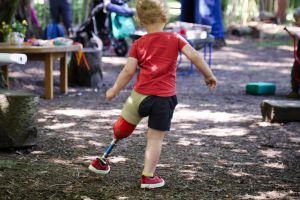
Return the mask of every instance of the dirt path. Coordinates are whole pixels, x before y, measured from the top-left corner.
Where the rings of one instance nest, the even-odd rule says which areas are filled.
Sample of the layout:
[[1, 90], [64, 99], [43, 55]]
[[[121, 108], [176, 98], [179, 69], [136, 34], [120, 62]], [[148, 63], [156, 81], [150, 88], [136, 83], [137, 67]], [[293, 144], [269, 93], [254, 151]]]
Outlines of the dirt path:
[[[147, 199], [295, 199], [300, 199], [300, 123], [273, 124], [261, 122], [260, 103], [263, 99], [285, 99], [284, 95], [289, 92], [289, 75], [292, 63], [292, 48], [284, 45], [277, 48], [258, 48], [252, 40], [229, 39], [227, 47], [213, 53], [213, 69], [219, 80], [218, 90], [209, 93], [198, 73], [188, 77], [178, 77], [178, 97], [179, 103], [174, 115], [172, 131], [166, 137], [160, 162], [157, 171], [167, 182], [166, 187], [155, 190], [144, 190], [139, 188], [139, 180], [143, 162], [143, 154], [145, 143], [146, 120], [143, 120], [131, 137], [125, 140], [115, 149], [111, 158], [111, 173], [106, 176], [97, 176], [87, 171], [88, 162], [105, 148], [112, 138], [111, 127], [120, 112], [122, 104], [130, 92], [130, 86], [125, 90], [111, 103], [104, 102], [104, 90], [95, 92], [91, 89], [81, 88], [72, 88], [67, 96], [58, 95], [58, 77], [56, 77], [55, 99], [51, 102], [41, 99], [38, 122], [40, 127], [38, 146], [27, 152], [23, 150], [0, 153], [0, 199]], [[11, 68], [14, 88], [23, 88], [43, 94], [42, 87], [36, 87], [42, 84], [43, 76], [40, 70], [33, 67], [36, 63], [30, 63], [27, 68], [21, 67]], [[245, 83], [257, 81], [275, 82], [277, 87], [276, 96], [251, 96], [245, 94]], [[118, 58], [103, 58], [106, 86], [113, 83], [125, 60]]]

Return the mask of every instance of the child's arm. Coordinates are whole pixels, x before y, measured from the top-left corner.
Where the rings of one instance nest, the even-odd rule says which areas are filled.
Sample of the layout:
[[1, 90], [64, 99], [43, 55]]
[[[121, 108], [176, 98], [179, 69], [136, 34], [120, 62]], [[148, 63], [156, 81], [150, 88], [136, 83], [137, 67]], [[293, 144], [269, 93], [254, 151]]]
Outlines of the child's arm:
[[214, 75], [210, 69], [208, 65], [200, 55], [191, 45], [187, 44], [182, 48], [182, 52], [197, 68], [204, 76], [205, 78], [205, 83], [208, 85], [209, 89], [213, 89], [216, 87], [217, 83], [217, 81]]
[[106, 99], [110, 101], [111, 100], [116, 96], [117, 96], [120, 91], [128, 84], [133, 77], [136, 71], [137, 65], [137, 59], [130, 57], [129, 57], [124, 67], [118, 76], [118, 77], [113, 86], [114, 87], [109, 88], [106, 93]]

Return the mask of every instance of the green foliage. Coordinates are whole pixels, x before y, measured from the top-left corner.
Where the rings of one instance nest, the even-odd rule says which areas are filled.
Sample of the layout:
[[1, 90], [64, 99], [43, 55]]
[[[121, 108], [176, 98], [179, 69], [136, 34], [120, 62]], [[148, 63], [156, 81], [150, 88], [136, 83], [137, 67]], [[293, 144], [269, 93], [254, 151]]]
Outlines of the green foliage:
[[[242, 23], [258, 16], [259, 4], [260, 0], [222, 0], [222, 7], [225, 24], [232, 23]], [[72, 0], [73, 24], [76, 25], [83, 23], [86, 19], [88, 17], [92, 1], [93, 0]], [[51, 21], [49, 7], [49, 3], [43, 0], [34, 1], [34, 5], [37, 11], [38, 18], [42, 27], [44, 27]], [[170, 8], [170, 22], [174, 21], [179, 20], [180, 12], [180, 0], [168, 0]], [[289, 0], [288, 17], [292, 15], [291, 14], [296, 7], [300, 6], [300, 0]], [[135, 0], [129, 2], [129, 7], [134, 7], [135, 3]], [[277, 1], [273, 0], [273, 4]]]
[[24, 20], [21, 22], [20, 22], [16, 20], [11, 26], [12, 27], [12, 31], [14, 32], [18, 32], [23, 34], [24, 35], [25, 35], [27, 28], [28, 25], [26, 20]]
[[41, 27], [46, 27], [47, 24], [50, 23], [50, 12], [49, 3], [47, 3], [43, 1], [35, 1], [35, 2], [34, 6], [36, 10], [37, 16], [39, 20]]

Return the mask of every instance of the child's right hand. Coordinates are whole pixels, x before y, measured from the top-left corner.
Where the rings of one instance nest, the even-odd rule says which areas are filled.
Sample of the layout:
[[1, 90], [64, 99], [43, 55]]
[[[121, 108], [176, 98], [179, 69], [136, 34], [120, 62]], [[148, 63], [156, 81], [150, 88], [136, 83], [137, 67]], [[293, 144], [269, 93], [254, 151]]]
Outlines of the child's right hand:
[[217, 85], [217, 80], [215, 76], [213, 74], [212, 76], [205, 78], [205, 82], [209, 89], [210, 90], [216, 89], [215, 88]]
[[114, 89], [113, 86], [112, 88], [109, 88], [106, 92], [106, 98], [109, 102], [110, 101], [117, 95], [117, 93]]

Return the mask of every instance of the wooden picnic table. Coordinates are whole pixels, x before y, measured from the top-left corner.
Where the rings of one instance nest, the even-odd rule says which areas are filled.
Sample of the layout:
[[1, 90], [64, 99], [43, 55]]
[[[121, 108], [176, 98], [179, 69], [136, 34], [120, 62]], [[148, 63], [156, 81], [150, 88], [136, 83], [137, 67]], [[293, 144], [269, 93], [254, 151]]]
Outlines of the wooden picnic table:
[[[39, 60], [44, 61], [45, 78], [44, 85], [45, 83], [44, 97], [47, 99], [53, 99], [54, 95], [53, 94], [53, 63], [55, 59], [60, 59], [60, 91], [65, 94], [68, 92], [68, 68], [67, 63], [68, 57], [68, 53], [75, 52], [80, 50], [80, 45], [56, 46], [33, 46], [29, 45], [15, 46], [0, 44], [0, 53], [22, 53], [26, 54], [29, 60]], [[8, 83], [9, 74], [8, 76], [8, 65], [2, 66], [2, 70]]]

